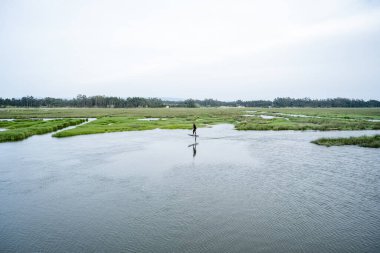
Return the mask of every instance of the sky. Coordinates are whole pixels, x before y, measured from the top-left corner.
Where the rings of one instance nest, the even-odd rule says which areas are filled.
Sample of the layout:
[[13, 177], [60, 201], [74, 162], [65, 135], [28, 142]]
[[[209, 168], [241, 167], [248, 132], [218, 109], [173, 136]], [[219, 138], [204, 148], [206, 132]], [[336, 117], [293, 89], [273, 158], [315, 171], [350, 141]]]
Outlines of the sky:
[[309, 98], [326, 98], [341, 97], [380, 100], [380, 1], [372, 0], [195, 0], [188, 1], [144, 0], [135, 1], [119, 0], [87, 1], [83, 0], [0, 0], [0, 97], [19, 97], [29, 95], [37, 97], [74, 97], [78, 94], [126, 97], [130, 96], [176, 98], [211, 98], [228, 101], [237, 100], [273, 99], [277, 97]]

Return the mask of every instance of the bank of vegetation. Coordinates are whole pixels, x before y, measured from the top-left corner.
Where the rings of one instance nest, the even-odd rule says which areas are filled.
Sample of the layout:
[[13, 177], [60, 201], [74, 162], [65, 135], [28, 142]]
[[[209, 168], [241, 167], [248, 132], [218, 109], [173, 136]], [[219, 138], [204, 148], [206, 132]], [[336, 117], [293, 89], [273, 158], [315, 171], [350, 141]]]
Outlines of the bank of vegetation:
[[20, 119], [39, 118], [98, 118], [86, 124], [74, 128], [61, 131], [53, 136], [58, 137], [64, 137], [88, 134], [157, 129], [190, 129], [193, 122], [202, 127], [223, 123], [233, 124], [237, 130], [318, 130], [322, 131], [337, 130], [380, 130], [380, 108], [247, 108], [203, 107], [201, 108], [0, 108], [0, 118], [16, 118]]
[[376, 135], [372, 136], [362, 136], [358, 137], [340, 138], [321, 138], [314, 141], [311, 142], [313, 143], [329, 147], [332, 146], [353, 145], [355, 145], [363, 147], [376, 148], [380, 148], [380, 135]]
[[66, 119], [46, 120], [38, 119], [40, 120], [34, 119], [22, 120], [6, 121], [0, 121], [0, 128], [6, 129], [4, 131], [0, 131], [0, 142], [17, 141], [22, 140], [34, 135], [38, 135], [52, 132], [71, 126], [77, 125], [86, 121], [86, 119]]
[[[234, 124], [237, 130], [273, 130], [277, 131], [282, 130], [318, 130], [322, 131], [337, 130], [380, 130], [380, 121], [370, 121], [365, 117], [370, 117], [373, 109], [362, 110], [352, 109], [345, 112], [350, 116], [339, 115], [337, 111], [333, 111], [329, 114], [326, 113], [323, 117], [317, 116], [299, 117], [295, 114], [281, 113], [281, 117], [277, 112], [268, 112], [253, 110], [244, 110], [236, 108], [210, 108], [188, 109], [180, 108], [178, 109], [131, 109], [120, 114], [116, 114], [112, 116], [101, 117], [94, 121], [74, 129], [66, 130], [58, 133], [53, 136], [58, 137], [63, 137], [87, 134], [128, 131], [141, 130], [149, 130], [157, 128], [164, 129], [190, 129], [193, 122], [201, 127], [224, 123]], [[380, 109], [377, 109], [377, 115], [380, 115]], [[331, 115], [331, 117], [326, 116]]]
[[[147, 118], [143, 119], [122, 117], [104, 117], [97, 120], [93, 121], [81, 126], [71, 129], [55, 133], [52, 137], [68, 137], [72, 136], [81, 135], [116, 132], [133, 131], [150, 130], [158, 128], [163, 129], [191, 129], [192, 125], [193, 119], [181, 118], [171, 118], [153, 119]], [[199, 122], [198, 126], [201, 127], [205, 125]]]
[[284, 118], [282, 117], [270, 119], [256, 118], [250, 117], [249, 119], [239, 122], [235, 126], [237, 130], [272, 130], [276, 131], [283, 130], [302, 130], [300, 131], [309, 130], [330, 131], [335, 130], [380, 130], [380, 122], [371, 122], [364, 120], [351, 120], [328, 118], [314, 118], [292, 117]]
[[335, 118], [348, 119], [380, 120], [380, 108], [247, 108], [227, 107], [229, 108], [217, 107], [187, 108], [15, 108], [0, 108], [0, 119], [13, 118], [19, 119], [38, 118], [97, 118], [109, 116], [110, 117], [155, 117], [159, 118], [166, 117], [198, 117], [221, 116], [229, 118], [234, 118], [238, 119], [239, 116], [246, 114], [253, 114], [258, 115], [263, 114], [275, 116], [282, 116], [281, 114], [303, 115], [311, 117]]
[[79, 94], [74, 98], [68, 99], [47, 97], [43, 98], [38, 98], [31, 96], [27, 96], [19, 98], [0, 98], [0, 107], [77, 107], [81, 108], [85, 107], [89, 108], [93, 107], [104, 108], [129, 108], [144, 107], [157, 108], [169, 106], [172, 107], [185, 107], [189, 108], [204, 107], [218, 107], [222, 106], [235, 107], [285, 107], [309, 107], [318, 108], [341, 107], [353, 108], [372, 107], [380, 107], [380, 101], [374, 100], [365, 101], [361, 99], [335, 98], [327, 99], [295, 98], [277, 98], [273, 100], [253, 100], [245, 101], [241, 100], [231, 101], [221, 101], [214, 99], [207, 99], [199, 100], [195, 99], [177, 100], [165, 100], [158, 98], [129, 97], [125, 98], [112, 96], [88, 96]]

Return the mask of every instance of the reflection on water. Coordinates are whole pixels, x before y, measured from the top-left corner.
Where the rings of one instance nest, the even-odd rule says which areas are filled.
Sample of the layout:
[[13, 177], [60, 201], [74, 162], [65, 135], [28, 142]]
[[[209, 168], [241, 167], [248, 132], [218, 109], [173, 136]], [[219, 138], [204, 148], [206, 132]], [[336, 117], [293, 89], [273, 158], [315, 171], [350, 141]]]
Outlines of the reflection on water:
[[193, 158], [195, 158], [197, 150], [197, 145], [200, 143], [197, 143], [197, 135], [195, 135], [194, 138], [194, 143], [193, 143], [189, 145], [188, 146], [188, 147], [192, 147], [193, 153]]
[[195, 143], [188, 145], [188, 147], [192, 147], [193, 153], [193, 158], [195, 158], [197, 150], [197, 145], [200, 143], [195, 142]]
[[199, 129], [201, 137], [196, 140], [189, 137], [186, 130], [158, 130], [92, 135], [58, 139], [46, 135], [34, 136], [24, 141], [0, 144], [0, 252], [127, 252], [368, 252], [377, 252], [380, 246], [380, 200], [379, 196], [380, 162], [380, 150], [351, 146], [326, 148], [309, 143], [318, 137], [335, 137], [379, 133], [379, 131], [353, 132], [234, 131], [230, 125], [221, 125], [211, 128]]

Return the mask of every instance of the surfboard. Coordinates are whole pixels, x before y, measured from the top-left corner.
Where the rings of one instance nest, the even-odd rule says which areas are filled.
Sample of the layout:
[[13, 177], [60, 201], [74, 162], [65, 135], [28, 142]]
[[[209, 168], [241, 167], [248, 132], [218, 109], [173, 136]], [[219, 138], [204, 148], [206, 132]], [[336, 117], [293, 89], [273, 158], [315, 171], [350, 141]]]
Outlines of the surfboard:
[[189, 136], [195, 137], [199, 137], [199, 135], [197, 135], [189, 134]]

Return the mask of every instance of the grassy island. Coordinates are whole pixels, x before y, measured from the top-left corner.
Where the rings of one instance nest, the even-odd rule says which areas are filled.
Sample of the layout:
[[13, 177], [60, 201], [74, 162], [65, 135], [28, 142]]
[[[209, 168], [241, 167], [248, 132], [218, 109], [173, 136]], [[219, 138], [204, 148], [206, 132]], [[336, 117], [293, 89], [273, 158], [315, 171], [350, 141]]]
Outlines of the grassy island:
[[0, 126], [4, 131], [0, 131], [0, 142], [15, 141], [22, 140], [34, 135], [38, 135], [56, 131], [67, 127], [77, 125], [86, 121], [86, 119], [57, 119], [53, 120], [31, 119], [21, 119], [23, 120], [0, 121]]
[[375, 135], [373, 136], [362, 136], [358, 137], [340, 138], [321, 138], [311, 142], [313, 143], [329, 147], [332, 146], [353, 145], [357, 145], [363, 147], [376, 148], [380, 148], [380, 135]]

